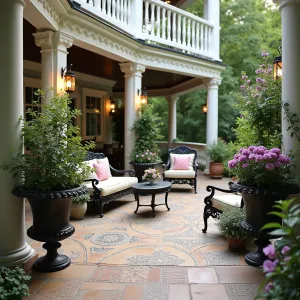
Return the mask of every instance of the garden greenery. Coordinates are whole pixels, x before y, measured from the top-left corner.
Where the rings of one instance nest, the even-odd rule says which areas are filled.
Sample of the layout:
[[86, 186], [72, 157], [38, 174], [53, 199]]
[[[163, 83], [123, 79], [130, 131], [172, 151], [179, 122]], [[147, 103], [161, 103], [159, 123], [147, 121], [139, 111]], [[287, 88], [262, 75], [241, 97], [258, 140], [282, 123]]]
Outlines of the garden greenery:
[[234, 238], [242, 240], [245, 240], [247, 236], [246, 232], [241, 228], [240, 223], [245, 220], [245, 214], [244, 209], [242, 209], [238, 207], [231, 207], [227, 206], [223, 208], [223, 213], [219, 215], [218, 219], [217, 220], [217, 226], [220, 231], [226, 238], [230, 239], [234, 239]]
[[88, 194], [82, 194], [84, 195], [75, 196], [77, 197], [72, 197], [72, 203], [79, 204], [79, 203], [83, 203], [91, 201], [90, 199], [90, 195]]
[[[77, 187], [83, 182], [86, 173], [91, 169], [83, 163], [86, 157], [86, 150], [94, 147], [93, 143], [86, 145], [81, 144], [82, 140], [79, 133], [79, 128], [73, 125], [73, 121], [80, 113], [78, 109], [72, 110], [69, 105], [71, 100], [67, 94], [61, 95], [54, 95], [50, 100], [49, 104], [42, 105], [41, 113], [31, 109], [26, 110], [26, 115], [28, 119], [20, 117], [20, 122], [22, 122], [22, 136], [24, 140], [25, 153], [20, 153], [15, 149], [16, 154], [12, 161], [3, 163], [2, 168], [11, 172], [14, 177], [20, 176], [25, 188], [31, 190], [39, 190], [43, 191], [56, 190], [60, 190]], [[38, 90], [38, 97], [45, 97], [45, 92]]]
[[142, 104], [140, 110], [140, 115], [134, 122], [132, 130], [136, 135], [136, 139], [135, 143], [134, 148], [130, 156], [131, 162], [138, 162], [142, 163], [149, 162], [157, 162], [162, 160], [158, 157], [159, 148], [156, 142], [162, 139], [162, 136], [160, 132], [162, 124], [161, 119], [157, 114], [153, 112], [153, 107], [149, 104]]
[[23, 269], [19, 267], [11, 268], [4, 267], [0, 267], [0, 299], [7, 300], [21, 300], [25, 297], [29, 297], [29, 289], [27, 283], [31, 278], [31, 276], [27, 275]]
[[211, 162], [220, 163], [224, 162], [228, 157], [228, 148], [226, 142], [220, 139], [218, 141], [208, 146], [207, 152], [210, 158], [210, 160]]
[[276, 229], [271, 232], [271, 235], [278, 236], [282, 236], [283, 238], [275, 242], [274, 246], [271, 244], [263, 250], [268, 259], [263, 262], [263, 269], [266, 275], [265, 281], [261, 284], [259, 294], [256, 299], [277, 300], [296, 300], [300, 299], [300, 237], [299, 233], [300, 223], [300, 204], [298, 204], [293, 200], [279, 201], [273, 206], [281, 212], [276, 211], [269, 213], [283, 218], [281, 223], [269, 223], [264, 226], [263, 229]]

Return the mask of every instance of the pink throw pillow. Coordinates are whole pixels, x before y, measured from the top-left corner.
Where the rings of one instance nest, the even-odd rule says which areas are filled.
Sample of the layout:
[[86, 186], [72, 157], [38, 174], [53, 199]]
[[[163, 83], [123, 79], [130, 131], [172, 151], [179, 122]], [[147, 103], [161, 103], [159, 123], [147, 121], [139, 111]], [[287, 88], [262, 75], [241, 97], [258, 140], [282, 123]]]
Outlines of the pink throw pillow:
[[189, 170], [189, 163], [190, 157], [186, 156], [174, 156], [174, 170]]
[[100, 163], [98, 164], [94, 163], [93, 166], [97, 175], [99, 181], [107, 180], [111, 175], [110, 174], [109, 166], [108, 165], [104, 163]]

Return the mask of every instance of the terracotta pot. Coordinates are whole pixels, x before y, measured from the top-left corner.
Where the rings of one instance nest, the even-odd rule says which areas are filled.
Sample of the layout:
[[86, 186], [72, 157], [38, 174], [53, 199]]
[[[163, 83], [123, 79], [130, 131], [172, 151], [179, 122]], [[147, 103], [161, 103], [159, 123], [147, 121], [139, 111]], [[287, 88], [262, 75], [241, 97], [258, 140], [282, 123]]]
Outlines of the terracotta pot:
[[245, 244], [244, 240], [241, 240], [237, 238], [230, 238], [232, 239], [228, 239], [228, 244], [229, 250], [237, 252], [241, 252], [245, 250]]
[[81, 203], [72, 203], [71, 207], [70, 214], [71, 219], [77, 220], [81, 220], [84, 219], [84, 216], [87, 210], [87, 203], [85, 202]]
[[221, 179], [223, 176], [224, 167], [223, 163], [211, 162], [210, 161], [210, 166], [209, 170], [210, 174], [210, 177], [214, 179]]

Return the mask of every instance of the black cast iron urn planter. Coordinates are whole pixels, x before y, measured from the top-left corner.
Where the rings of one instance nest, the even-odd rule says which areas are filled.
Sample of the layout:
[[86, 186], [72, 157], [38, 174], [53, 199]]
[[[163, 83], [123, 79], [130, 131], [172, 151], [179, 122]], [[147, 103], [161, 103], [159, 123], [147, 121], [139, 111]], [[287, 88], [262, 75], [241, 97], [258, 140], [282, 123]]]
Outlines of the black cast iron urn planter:
[[276, 238], [275, 236], [270, 237], [269, 232], [273, 230], [260, 230], [264, 225], [271, 222], [281, 223], [281, 218], [274, 215], [270, 215], [269, 212], [277, 210], [273, 206], [275, 201], [288, 199], [287, 198], [289, 194], [295, 194], [300, 192], [299, 187], [294, 185], [281, 187], [282, 188], [276, 187], [272, 189], [266, 189], [242, 185], [238, 183], [230, 183], [230, 189], [241, 194], [244, 202], [245, 214], [246, 216], [245, 221], [241, 221], [241, 226], [248, 234], [256, 239], [253, 243], [258, 247], [256, 251], [246, 254], [245, 258], [246, 264], [256, 267], [260, 267], [267, 258], [263, 252], [263, 248], [270, 244], [269, 238]]
[[162, 164], [162, 162], [143, 163], [136, 162], [129, 162], [129, 164], [133, 166], [135, 171], [135, 175], [138, 179], [138, 182], [143, 182], [142, 177], [144, 174], [146, 169], [153, 168], [158, 165]]
[[45, 242], [42, 247], [47, 251], [46, 255], [39, 258], [34, 262], [33, 268], [40, 272], [55, 272], [67, 268], [71, 262], [70, 258], [65, 255], [58, 254], [57, 249], [61, 247], [60, 241], [65, 239], [72, 235], [75, 231], [74, 225], [69, 224], [70, 209], [72, 202], [72, 197], [78, 196], [87, 193], [87, 190], [82, 187], [58, 191], [39, 191], [27, 190], [21, 185], [12, 190], [12, 194], [18, 197], [27, 198], [31, 207], [33, 218], [33, 224], [27, 231], [27, 235], [31, 238], [38, 241]]

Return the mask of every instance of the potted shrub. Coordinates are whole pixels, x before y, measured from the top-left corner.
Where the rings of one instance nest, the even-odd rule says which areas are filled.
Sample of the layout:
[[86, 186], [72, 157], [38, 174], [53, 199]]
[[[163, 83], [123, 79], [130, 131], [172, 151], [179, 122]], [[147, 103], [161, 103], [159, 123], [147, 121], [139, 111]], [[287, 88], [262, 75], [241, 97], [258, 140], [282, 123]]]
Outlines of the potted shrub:
[[4, 267], [0, 267], [0, 299], [11, 300], [21, 300], [25, 297], [29, 297], [29, 289], [27, 283], [31, 278], [31, 276], [27, 275], [23, 269], [19, 267], [11, 268]]
[[207, 153], [209, 155], [210, 159], [210, 167], [209, 169], [211, 178], [219, 179], [223, 177], [224, 166], [223, 163], [227, 158], [228, 156], [228, 149], [227, 145], [223, 140], [219, 139], [218, 141], [208, 146]]
[[87, 202], [90, 201], [90, 195], [88, 194], [83, 194], [72, 198], [72, 202], [70, 214], [71, 219], [78, 220], [84, 219], [84, 216], [87, 210]]
[[159, 156], [159, 150], [158, 146], [156, 142], [162, 138], [160, 132], [162, 124], [161, 120], [159, 116], [153, 112], [152, 106], [148, 104], [141, 104], [140, 115], [135, 121], [132, 129], [136, 135], [136, 139], [134, 147], [130, 157], [130, 164], [134, 167], [136, 176], [137, 176], [139, 182], [141, 182], [146, 169], [152, 168], [156, 165], [161, 164], [162, 162]]
[[242, 251], [246, 248], [244, 242], [247, 236], [246, 232], [242, 228], [240, 224], [245, 218], [245, 214], [244, 210], [238, 207], [225, 206], [222, 214], [220, 214], [217, 220], [217, 226], [220, 231], [228, 240], [228, 245], [230, 250], [235, 251]]
[[[42, 105], [41, 113], [28, 108], [26, 114], [27, 118], [19, 117], [22, 124], [22, 135], [26, 152], [21, 154], [17, 149], [13, 161], [3, 163], [2, 168], [11, 172], [13, 176], [21, 178], [21, 185], [15, 187], [12, 193], [18, 197], [27, 198], [30, 204], [33, 216], [33, 224], [27, 231], [28, 236], [38, 241], [46, 242], [43, 246], [47, 251], [46, 256], [40, 257], [34, 264], [34, 269], [44, 272], [58, 271], [70, 265], [70, 259], [64, 255], [58, 255], [57, 250], [61, 245], [58, 241], [62, 240], [72, 235], [76, 229], [69, 223], [69, 217], [72, 198], [88, 192], [82, 186], [85, 175], [91, 168], [83, 163], [86, 157], [86, 151], [95, 145], [82, 145], [78, 127], [73, 126], [73, 120], [81, 111], [70, 109], [70, 98], [66, 94], [61, 96], [57, 95], [51, 97], [48, 105]], [[44, 92], [38, 91], [38, 97], [44, 97]]]

